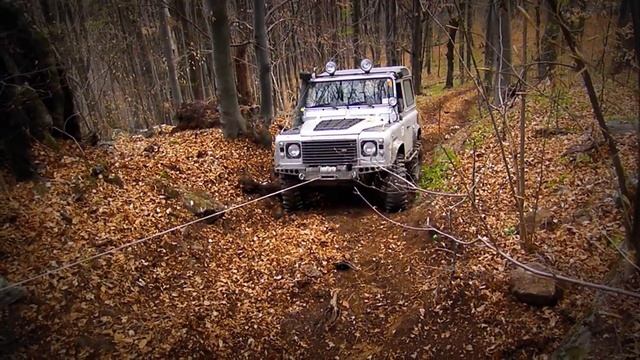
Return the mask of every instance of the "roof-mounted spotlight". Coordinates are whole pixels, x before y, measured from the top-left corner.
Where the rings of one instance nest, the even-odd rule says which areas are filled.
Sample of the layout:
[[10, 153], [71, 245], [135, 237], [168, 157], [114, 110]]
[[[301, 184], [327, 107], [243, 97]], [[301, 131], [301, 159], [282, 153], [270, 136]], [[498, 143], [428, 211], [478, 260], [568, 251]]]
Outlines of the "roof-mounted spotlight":
[[336, 63], [332, 61], [330, 61], [326, 63], [325, 67], [325, 71], [330, 75], [334, 75], [336, 71], [337, 67]]
[[373, 66], [373, 64], [371, 60], [366, 58], [362, 60], [360, 64], [360, 68], [366, 73], [369, 73], [371, 70]]

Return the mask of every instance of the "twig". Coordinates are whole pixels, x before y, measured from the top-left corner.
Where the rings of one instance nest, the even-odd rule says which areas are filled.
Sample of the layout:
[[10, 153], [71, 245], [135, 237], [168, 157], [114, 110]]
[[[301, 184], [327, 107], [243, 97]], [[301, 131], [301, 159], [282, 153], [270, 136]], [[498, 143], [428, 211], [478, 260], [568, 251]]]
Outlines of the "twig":
[[83, 155], [83, 156], [86, 160], [86, 154], [79, 143], [74, 136], [71, 135], [67, 132], [63, 130], [56, 127], [52, 127], [54, 130], [59, 131], [59, 132], [64, 134], [73, 140]]
[[612, 246], [618, 251], [623, 258], [637, 270], [640, 272], [640, 267], [634, 263], [622, 249], [617, 245], [615, 243], [608, 235], [605, 231], [603, 234], [607, 239]]

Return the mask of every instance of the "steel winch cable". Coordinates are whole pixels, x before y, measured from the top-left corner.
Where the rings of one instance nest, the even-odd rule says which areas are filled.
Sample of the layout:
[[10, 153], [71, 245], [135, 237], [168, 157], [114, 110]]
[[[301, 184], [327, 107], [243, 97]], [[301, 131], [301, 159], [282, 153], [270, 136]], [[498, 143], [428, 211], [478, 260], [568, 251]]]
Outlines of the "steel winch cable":
[[59, 272], [96, 259], [107, 255], [112, 254], [124, 249], [153, 239], [173, 232], [189, 226], [223, 214], [230, 211], [244, 207], [284, 192], [310, 183], [318, 179], [313, 178], [263, 196], [227, 208], [217, 212], [191, 221], [165, 230], [121, 245], [88, 257], [80, 259], [53, 269], [43, 272], [39, 274], [8, 285], [4, 287], [0, 288], [0, 292], [2, 292], [17, 287]]

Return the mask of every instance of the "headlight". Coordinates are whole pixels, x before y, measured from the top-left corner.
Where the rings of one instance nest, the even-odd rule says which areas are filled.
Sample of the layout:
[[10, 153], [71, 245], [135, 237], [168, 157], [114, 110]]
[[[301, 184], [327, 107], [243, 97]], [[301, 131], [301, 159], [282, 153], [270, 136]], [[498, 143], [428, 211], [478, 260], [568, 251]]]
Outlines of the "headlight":
[[301, 154], [300, 145], [296, 143], [290, 143], [292, 144], [287, 144], [286, 149], [287, 157], [292, 158], [299, 158]]
[[362, 143], [362, 154], [365, 156], [372, 156], [376, 155], [377, 151], [377, 146], [376, 142], [372, 141], [366, 141]]

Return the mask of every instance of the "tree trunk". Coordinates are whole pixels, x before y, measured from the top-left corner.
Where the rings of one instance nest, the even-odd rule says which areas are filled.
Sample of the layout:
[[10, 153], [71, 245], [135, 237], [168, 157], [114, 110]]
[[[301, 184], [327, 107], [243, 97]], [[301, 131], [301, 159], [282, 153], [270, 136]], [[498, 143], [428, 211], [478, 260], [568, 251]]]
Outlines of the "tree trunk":
[[201, 62], [200, 49], [198, 45], [197, 36], [194, 29], [195, 18], [192, 14], [191, 0], [183, 0], [182, 2], [181, 17], [182, 28], [185, 35], [187, 56], [187, 66], [189, 74], [190, 87], [193, 94], [193, 100], [204, 100], [204, 92], [202, 76], [202, 67]]
[[558, 54], [557, 51], [557, 45], [560, 35], [560, 28], [556, 18], [554, 15], [555, 10], [545, 3], [543, 6], [543, 10], [549, 14], [546, 26], [542, 36], [540, 47], [540, 54], [538, 66], [538, 78], [541, 80], [552, 76], [552, 71], [554, 67], [553, 63], [557, 61]]
[[234, 79], [233, 66], [230, 47], [230, 33], [227, 12], [227, 0], [208, 0], [209, 5], [212, 15], [211, 35], [213, 42], [213, 63], [217, 84], [217, 98], [219, 103], [221, 115], [221, 121], [225, 137], [233, 139], [238, 137], [242, 133], [246, 133], [246, 120], [241, 116], [239, 107], [236, 87]]
[[6, 161], [18, 180], [25, 180], [35, 175], [31, 160], [30, 146], [32, 137], [42, 140], [51, 139], [51, 133], [65, 136], [71, 136], [80, 141], [81, 134], [77, 115], [75, 111], [73, 95], [66, 80], [66, 75], [59, 65], [54, 51], [46, 35], [38, 31], [25, 15], [23, 11], [10, 2], [0, 2], [0, 66], [0, 79], [2, 79], [2, 90], [0, 90], [0, 120], [0, 161]]
[[511, 19], [510, 0], [499, 0], [498, 17], [499, 28], [498, 39], [498, 47], [494, 61], [496, 68], [495, 101], [500, 102], [505, 101], [513, 74], [512, 59], [512, 55], [511, 28], [510, 23]]
[[461, 6], [456, 6], [459, 10], [459, 36], [460, 38], [458, 42], [458, 56], [460, 83], [464, 83], [466, 80], [466, 74], [464, 70], [465, 66], [465, 45], [467, 33], [466, 32], [466, 12], [465, 14], [467, 0], [463, 0]]
[[455, 44], [455, 40], [459, 24], [459, 19], [452, 14], [449, 21], [448, 28], [448, 32], [447, 51], [446, 55], [447, 63], [447, 72], [446, 76], [445, 89], [452, 88], [453, 84], [454, 65], [455, 63], [454, 58]]
[[390, 66], [399, 65], [399, 60], [397, 54], [397, 37], [396, 14], [396, 0], [389, 0], [386, 5], [385, 20], [385, 45], [387, 65]]
[[432, 23], [431, 24], [432, 19], [430, 17], [425, 20], [425, 35], [426, 39], [425, 50], [425, 54], [424, 58], [426, 63], [426, 71], [428, 75], [431, 75], [432, 53], [433, 42], [433, 38]]
[[620, 3], [617, 24], [616, 33], [615, 31], [616, 42], [614, 50], [614, 56], [610, 71], [611, 75], [616, 75], [622, 72], [623, 68], [632, 66], [630, 59], [626, 57], [627, 51], [634, 47], [633, 38], [627, 36], [625, 29], [632, 20], [629, 16], [633, 0], [622, 0]]
[[[631, 243], [635, 250], [636, 264], [640, 266], [640, 184], [638, 184], [636, 188], [634, 204], [633, 223], [631, 233], [629, 238]], [[634, 45], [636, 62], [640, 64], [640, 4], [636, 1], [631, 1], [631, 14], [633, 26], [634, 38]], [[638, 148], [637, 159], [637, 175], [636, 179], [640, 179], [640, 148]], [[637, 138], [640, 139], [640, 122], [637, 129]], [[636, 95], [638, 97], [637, 101], [638, 109], [640, 109], [640, 96]], [[638, 82], [640, 86], [640, 71], [638, 71]]]
[[178, 108], [183, 101], [178, 79], [174, 54], [174, 47], [175, 49], [174, 41], [169, 23], [170, 15], [167, 2], [163, 1], [161, 11], [161, 28], [160, 26], [164, 54], [168, 70], [168, 76], [171, 89], [174, 111]]
[[422, 76], [423, 60], [422, 21], [422, 10], [420, 0], [413, 0], [413, 27], [412, 40], [411, 63], [414, 91], [417, 95], [421, 94], [422, 88], [421, 84]]
[[484, 57], [484, 84], [486, 93], [491, 94], [493, 87], [494, 60], [496, 56], [497, 42], [497, 32], [496, 26], [498, 21], [497, 6], [497, 0], [490, 0], [487, 15], [487, 21], [485, 29], [485, 44], [484, 48], [485, 52]]
[[352, 37], [353, 55], [353, 64], [354, 68], [359, 68], [360, 59], [364, 57], [361, 52], [360, 39], [360, 25], [361, 17], [360, 4], [360, 0], [352, 0], [352, 27], [353, 33]]
[[465, 11], [466, 17], [465, 30], [466, 52], [466, 68], [470, 73], [472, 66], [472, 61], [473, 43], [472, 32], [473, 18], [471, 10], [471, 0], [465, 0]]
[[266, 127], [269, 127], [274, 116], [273, 109], [273, 101], [272, 94], [273, 88], [271, 78], [271, 63], [268, 40], [265, 22], [265, 6], [264, 1], [258, 0], [254, 0], [254, 24], [255, 48], [260, 88], [260, 95], [261, 115]]
[[244, 44], [235, 48], [235, 53], [234, 62], [238, 95], [238, 101], [240, 105], [250, 105], [252, 102], [252, 96], [249, 78], [249, 73], [247, 57], [247, 49], [248, 45]]
[[[525, 148], [526, 122], [526, 92], [523, 90], [521, 97], [521, 107], [519, 129], [519, 146], [517, 170], [518, 179], [518, 200], [517, 200], [520, 225], [519, 231], [523, 247], [527, 251], [532, 250], [532, 245], [529, 240], [529, 236], [525, 220]], [[527, 80], [527, 49], [528, 27], [528, 16], [523, 16], [522, 24], [523, 28], [522, 33], [523, 37], [522, 44], [522, 77], [525, 84]], [[526, 13], [527, 6], [524, 2], [523, 8]]]
[[535, 8], [535, 39], [536, 55], [535, 59], [540, 60], [541, 56], [541, 43], [540, 38], [541, 20], [541, 16], [540, 12], [541, 8], [541, 2], [544, 0], [537, 0]]

